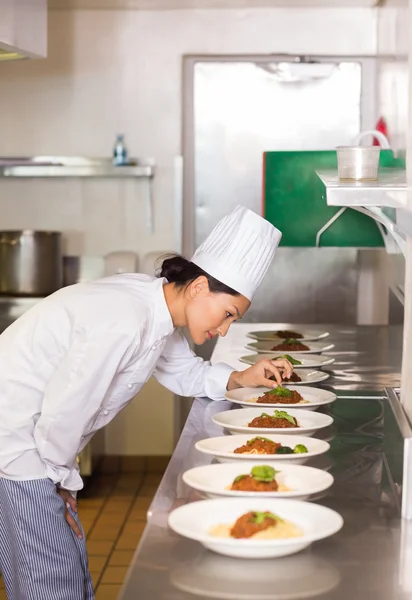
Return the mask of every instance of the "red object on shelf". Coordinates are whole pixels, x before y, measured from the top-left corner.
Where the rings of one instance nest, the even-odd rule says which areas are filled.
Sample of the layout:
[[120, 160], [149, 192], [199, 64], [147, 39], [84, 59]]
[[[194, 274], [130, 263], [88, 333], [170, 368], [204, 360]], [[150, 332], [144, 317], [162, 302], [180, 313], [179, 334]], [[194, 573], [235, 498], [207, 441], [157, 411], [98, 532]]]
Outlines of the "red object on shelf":
[[[386, 121], [383, 117], [380, 117], [375, 128], [375, 129], [383, 134], [389, 139], [388, 131], [388, 127]], [[373, 141], [373, 145], [376, 146], [380, 146], [380, 143], [378, 139], [374, 137]]]

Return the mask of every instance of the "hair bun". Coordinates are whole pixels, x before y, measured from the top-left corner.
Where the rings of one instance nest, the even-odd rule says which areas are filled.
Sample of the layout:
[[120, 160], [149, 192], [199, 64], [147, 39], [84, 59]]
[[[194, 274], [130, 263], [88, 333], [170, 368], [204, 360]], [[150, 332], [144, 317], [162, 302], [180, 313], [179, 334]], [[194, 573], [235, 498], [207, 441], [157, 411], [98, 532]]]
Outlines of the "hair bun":
[[174, 283], [180, 281], [180, 277], [190, 266], [191, 262], [179, 255], [175, 255], [164, 259], [161, 268], [159, 276], [167, 279], [169, 283]]

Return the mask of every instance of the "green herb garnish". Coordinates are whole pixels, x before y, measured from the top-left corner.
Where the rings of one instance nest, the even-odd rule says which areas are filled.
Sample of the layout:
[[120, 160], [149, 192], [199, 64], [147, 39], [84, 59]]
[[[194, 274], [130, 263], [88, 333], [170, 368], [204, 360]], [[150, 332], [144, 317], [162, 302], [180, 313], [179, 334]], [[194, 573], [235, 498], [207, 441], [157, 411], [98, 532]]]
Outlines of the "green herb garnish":
[[295, 421], [294, 418], [285, 411], [283, 411], [275, 410], [274, 415], [275, 418], [283, 418], [290, 422], [291, 424], [295, 425]]
[[272, 360], [277, 360], [284, 359], [288, 360], [291, 364], [295, 366], [298, 365], [302, 365], [302, 362], [294, 358], [287, 354], [271, 359]]
[[283, 343], [288, 344], [296, 344], [301, 343], [297, 340], [292, 338], [289, 338], [285, 339]]
[[263, 523], [267, 518], [272, 520], [275, 521], [283, 522], [283, 519], [282, 519], [276, 515], [270, 512], [254, 512], [251, 518], [251, 522], [256, 524], [258, 525]]
[[275, 478], [276, 473], [279, 473], [273, 467], [269, 466], [261, 465], [263, 466], [256, 466], [252, 468], [251, 473], [254, 479], [258, 481], [265, 482], [272, 482]]
[[273, 394], [277, 396], [286, 397], [290, 397], [292, 396], [292, 392], [288, 389], [279, 385], [274, 389], [266, 393], [268, 393]]

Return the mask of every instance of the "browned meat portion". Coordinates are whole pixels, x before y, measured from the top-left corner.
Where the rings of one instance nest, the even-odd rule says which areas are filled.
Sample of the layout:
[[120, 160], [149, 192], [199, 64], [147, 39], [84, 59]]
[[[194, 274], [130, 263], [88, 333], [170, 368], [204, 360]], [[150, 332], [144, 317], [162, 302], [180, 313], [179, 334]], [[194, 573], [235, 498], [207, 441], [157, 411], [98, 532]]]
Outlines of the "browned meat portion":
[[280, 418], [268, 416], [260, 416], [254, 418], [248, 425], [248, 427], [261, 428], [288, 428], [299, 427], [295, 418], [293, 418], [295, 423], [294, 426], [291, 422], [284, 418]]
[[299, 339], [303, 338], [303, 335], [294, 331], [286, 330], [275, 331], [275, 335], [280, 338], [287, 339]]
[[250, 441], [246, 444], [234, 450], [234, 453], [242, 454], [243, 453], [255, 451], [261, 454], [275, 454], [277, 449], [281, 446], [281, 444], [260, 438], [256, 438]]
[[261, 403], [284, 404], [297, 404], [304, 400], [304, 399], [298, 392], [294, 390], [290, 390], [291, 394], [290, 396], [285, 396], [279, 395], [272, 393], [266, 393], [261, 396], [257, 399], [257, 403]]
[[254, 512], [249, 512], [242, 516], [236, 521], [231, 530], [230, 533], [231, 536], [238, 539], [245, 538], [249, 538], [260, 531], [266, 530], [270, 527], [276, 526], [276, 521], [270, 518], [266, 518], [260, 523], [254, 523], [253, 518], [255, 514]]
[[278, 485], [275, 479], [270, 482], [264, 482], [256, 480], [253, 476], [249, 475], [243, 477], [238, 481], [233, 483], [230, 490], [236, 491], [263, 492], [278, 491]]
[[302, 380], [302, 378], [295, 372], [293, 372], [290, 378], [283, 378], [283, 382], [289, 383], [296, 382], [301, 382]]
[[274, 346], [271, 350], [275, 351], [305, 351], [310, 350], [308, 346], [300, 342], [292, 343], [283, 342], [279, 344]]

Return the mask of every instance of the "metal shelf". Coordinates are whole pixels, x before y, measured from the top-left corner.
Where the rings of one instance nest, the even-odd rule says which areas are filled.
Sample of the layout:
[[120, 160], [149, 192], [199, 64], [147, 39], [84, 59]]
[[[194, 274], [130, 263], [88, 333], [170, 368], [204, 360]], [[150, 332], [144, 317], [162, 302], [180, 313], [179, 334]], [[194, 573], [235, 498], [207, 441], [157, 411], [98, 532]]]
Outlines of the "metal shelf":
[[[341, 182], [336, 171], [315, 171], [325, 186], [327, 206], [342, 207], [337, 216], [350, 207], [374, 219], [377, 223], [385, 243], [386, 250], [390, 253], [397, 253], [401, 251], [404, 256], [406, 252], [406, 236], [412, 236], [412, 212], [407, 209], [408, 188], [406, 178], [406, 169], [382, 169], [379, 173], [378, 180], [368, 182]], [[328, 225], [332, 224], [333, 220]]]
[[372, 206], [400, 208], [405, 208], [407, 205], [407, 193], [406, 170], [402, 169], [383, 169], [379, 173], [379, 177], [377, 181], [363, 182], [341, 182], [338, 177], [337, 171], [316, 171], [317, 174], [324, 184], [326, 189], [326, 201], [329, 206], [338, 206], [355, 207], [360, 206], [367, 207]]
[[153, 187], [152, 182], [155, 172], [154, 164], [139, 164], [138, 159], [130, 159], [132, 164], [123, 166], [114, 166], [111, 159], [82, 157], [60, 156], [37, 156], [35, 157], [0, 157], [0, 178], [83, 178], [134, 179], [143, 178], [147, 180], [147, 195], [146, 199], [147, 211], [147, 226], [149, 233], [154, 233], [153, 204]]

